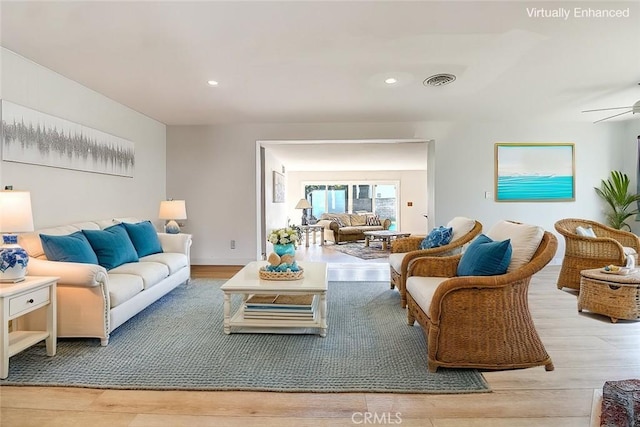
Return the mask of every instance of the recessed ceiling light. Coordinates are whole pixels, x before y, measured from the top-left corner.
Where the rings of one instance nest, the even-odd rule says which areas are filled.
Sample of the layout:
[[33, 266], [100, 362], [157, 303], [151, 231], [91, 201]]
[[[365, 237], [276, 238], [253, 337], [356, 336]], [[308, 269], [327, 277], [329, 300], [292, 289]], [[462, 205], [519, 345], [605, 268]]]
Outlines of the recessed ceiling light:
[[396, 83], [399, 81], [395, 78], [391, 77], [385, 79], [385, 83], [391, 85]]
[[208, 85], [213, 86], [218, 86], [219, 83], [217, 81], [213, 80], [209, 80], [208, 82], [207, 80]]

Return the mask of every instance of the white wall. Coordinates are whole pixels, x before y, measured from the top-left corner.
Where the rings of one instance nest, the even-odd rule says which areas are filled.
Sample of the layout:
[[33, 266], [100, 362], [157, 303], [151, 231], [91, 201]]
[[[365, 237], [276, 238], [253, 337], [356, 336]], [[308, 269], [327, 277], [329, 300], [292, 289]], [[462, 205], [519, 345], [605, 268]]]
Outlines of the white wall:
[[[287, 227], [287, 219], [288, 206], [297, 202], [288, 191], [291, 187], [288, 181], [289, 173], [286, 172], [286, 167], [278, 158], [274, 157], [268, 148], [265, 151], [264, 179], [265, 197], [265, 230], [263, 230], [266, 240], [266, 235], [272, 230]], [[286, 193], [284, 202], [274, 202], [274, 171], [280, 173], [284, 176]], [[266, 242], [265, 255], [273, 251], [271, 243]]]
[[[310, 181], [321, 182], [332, 181], [349, 182], [378, 181], [399, 182], [399, 230], [410, 233], [425, 234], [427, 229], [427, 222], [423, 215], [427, 213], [427, 175], [426, 170], [420, 171], [404, 171], [351, 171], [321, 172], [313, 171], [303, 172], [297, 171], [287, 173], [287, 214], [293, 224], [300, 224], [302, 215], [300, 210], [294, 209], [296, 204], [304, 195], [304, 183]], [[407, 206], [407, 202], [412, 202], [413, 206]]]
[[[194, 233], [194, 264], [242, 264], [258, 257], [257, 234], [256, 140], [416, 138], [434, 139], [435, 167], [435, 182], [432, 225], [439, 225], [460, 214], [479, 219], [487, 229], [501, 219], [511, 219], [538, 224], [555, 233], [553, 225], [560, 218], [575, 216], [603, 220], [602, 205], [593, 189], [611, 170], [625, 168], [625, 158], [636, 157], [636, 148], [619, 142], [625, 138], [625, 122], [599, 123], [513, 123], [454, 123], [427, 122], [423, 123], [329, 123], [307, 124], [247, 124], [194, 127], [168, 127], [168, 192], [179, 191], [189, 204], [198, 203], [198, 209], [188, 219], [189, 230]], [[576, 201], [556, 203], [498, 203], [484, 198], [484, 191], [494, 191], [494, 142], [574, 142], [576, 146]], [[564, 240], [559, 235], [559, 249], [555, 262], [562, 260]], [[236, 250], [229, 249], [230, 239], [236, 240]], [[630, 129], [627, 136], [636, 131]], [[296, 195], [292, 204], [300, 198]]]
[[152, 219], [159, 226], [157, 218], [159, 201], [165, 199], [166, 167], [166, 129], [164, 125], [124, 106], [96, 92], [1, 47], [1, 99], [121, 137], [134, 142], [136, 162], [133, 178], [107, 175], [4, 161], [0, 162], [0, 186], [11, 185], [17, 190], [29, 190], [31, 194], [35, 228], [39, 228], [85, 220], [127, 216]]

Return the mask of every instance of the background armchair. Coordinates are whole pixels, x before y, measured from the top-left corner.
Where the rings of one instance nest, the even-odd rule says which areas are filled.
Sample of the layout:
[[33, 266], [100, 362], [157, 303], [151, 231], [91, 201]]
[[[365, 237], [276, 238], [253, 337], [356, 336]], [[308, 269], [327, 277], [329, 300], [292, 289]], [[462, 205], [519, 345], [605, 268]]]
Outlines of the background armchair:
[[[534, 226], [540, 232], [536, 232], [538, 246], [527, 249], [529, 257], [515, 253], [521, 250], [514, 244], [514, 254], [506, 274], [494, 276], [470, 276], [456, 277], [458, 264], [463, 255], [444, 257], [424, 257], [415, 259], [409, 267], [407, 284], [408, 324], [412, 326], [417, 319], [423, 329], [427, 342], [428, 369], [433, 373], [440, 367], [495, 369], [506, 369], [523, 368], [543, 365], [547, 371], [554, 370], [553, 364], [542, 343], [536, 330], [529, 311], [527, 298], [528, 288], [532, 275], [544, 267], [553, 257], [557, 248], [557, 239], [553, 234]], [[520, 241], [533, 240], [531, 232]], [[493, 238], [500, 241], [505, 238]]]
[[[580, 270], [600, 268], [611, 264], [621, 266], [626, 264], [627, 254], [640, 254], [640, 239], [633, 233], [616, 229], [594, 221], [574, 218], [561, 219], [555, 223], [555, 228], [565, 239], [565, 253], [557, 283], [558, 290], [564, 287], [580, 290]], [[597, 237], [580, 236], [576, 231], [578, 227], [591, 228]]]
[[399, 238], [392, 242], [391, 253], [389, 258], [390, 266], [390, 283], [391, 289], [397, 287], [401, 297], [401, 307], [406, 308], [406, 272], [411, 261], [419, 257], [426, 256], [443, 256], [452, 255], [461, 251], [462, 247], [478, 235], [482, 230], [482, 224], [477, 221], [461, 217], [456, 217], [446, 225], [453, 227], [454, 237], [449, 244], [434, 248], [424, 249], [420, 249], [420, 245], [426, 236], [411, 236], [404, 238]]

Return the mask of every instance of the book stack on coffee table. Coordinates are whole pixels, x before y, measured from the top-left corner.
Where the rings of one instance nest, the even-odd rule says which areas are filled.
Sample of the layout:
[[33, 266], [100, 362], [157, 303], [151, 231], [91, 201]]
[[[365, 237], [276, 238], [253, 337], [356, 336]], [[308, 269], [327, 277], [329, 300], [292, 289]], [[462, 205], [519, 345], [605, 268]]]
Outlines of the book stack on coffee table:
[[318, 299], [316, 295], [307, 294], [309, 295], [253, 295], [247, 299], [244, 305], [244, 319], [250, 319], [297, 320], [314, 320], [317, 312]]

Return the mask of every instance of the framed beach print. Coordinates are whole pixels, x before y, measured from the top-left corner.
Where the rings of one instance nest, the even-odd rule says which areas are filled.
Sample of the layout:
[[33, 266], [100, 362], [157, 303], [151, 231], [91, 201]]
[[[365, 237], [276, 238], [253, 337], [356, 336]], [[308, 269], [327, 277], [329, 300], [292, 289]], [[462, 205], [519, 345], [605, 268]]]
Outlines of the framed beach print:
[[495, 143], [495, 202], [562, 202], [575, 200], [575, 148], [573, 143]]
[[273, 171], [273, 203], [285, 203], [285, 184], [284, 175], [276, 171]]

